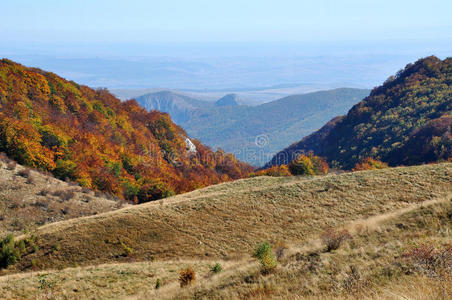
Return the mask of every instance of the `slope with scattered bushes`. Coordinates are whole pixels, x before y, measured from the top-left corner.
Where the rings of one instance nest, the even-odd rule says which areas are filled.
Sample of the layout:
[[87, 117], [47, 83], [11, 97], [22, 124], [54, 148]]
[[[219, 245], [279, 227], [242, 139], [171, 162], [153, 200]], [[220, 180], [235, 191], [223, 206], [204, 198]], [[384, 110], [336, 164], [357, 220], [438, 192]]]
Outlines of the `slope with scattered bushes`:
[[[291, 208], [297, 216], [294, 221], [305, 218], [304, 222], [297, 223], [298, 231], [305, 234], [302, 238], [295, 238], [295, 231], [289, 230], [270, 235], [278, 226], [266, 224], [266, 233], [258, 234], [242, 221], [243, 227], [232, 229], [229, 221], [219, 233], [218, 241], [222, 251], [233, 251], [225, 246], [231, 243], [240, 249], [241, 255], [229, 257], [227, 261], [200, 254], [197, 259], [184, 259], [195, 248], [212, 246], [205, 235], [196, 234], [197, 240], [188, 248], [178, 240], [174, 245], [182, 248], [175, 260], [163, 260], [107, 264], [9, 275], [0, 277], [0, 293], [10, 298], [34, 298], [38, 295], [75, 298], [80, 297], [123, 299], [157, 298], [162, 299], [192, 299], [298, 298], [347, 299], [353, 298], [386, 299], [399, 299], [403, 297], [414, 299], [447, 299], [452, 285], [452, 236], [452, 202], [450, 185], [445, 182], [451, 178], [451, 164], [427, 166], [359, 172], [332, 177], [333, 181], [320, 178], [313, 180], [325, 186], [334, 182], [342, 184], [356, 180], [353, 185], [344, 185], [350, 198], [345, 198], [340, 194], [324, 191], [327, 200], [316, 199], [316, 207], [323, 207], [335, 196], [338, 200], [338, 204], [329, 208], [338, 211], [351, 209], [345, 205], [355, 206], [363, 202], [369, 197], [370, 203], [386, 203], [386, 210], [368, 205], [368, 211], [348, 217], [339, 214], [332, 220], [324, 210], [313, 211], [308, 202], [300, 199], [305, 205], [299, 209]], [[253, 178], [265, 187], [273, 186], [274, 193], [284, 185], [291, 186], [294, 192], [301, 188], [307, 191], [318, 191], [320, 186], [299, 178]], [[243, 192], [250, 189], [248, 179], [240, 182], [222, 185], [195, 192], [198, 195], [187, 195], [188, 199], [175, 199], [171, 205], [201, 201], [200, 193], [207, 197], [215, 197], [233, 187]], [[267, 194], [262, 202], [272, 211], [288, 204], [269, 200], [270, 188], [262, 194], [255, 190], [257, 198]], [[396, 181], [394, 185], [380, 186], [381, 190], [375, 189], [369, 194], [364, 193], [362, 188], [369, 189], [372, 184], [383, 183], [388, 176], [390, 181]], [[50, 255], [58, 260], [65, 245], [61, 244]], [[188, 285], [181, 285], [181, 281], [187, 273], [193, 278]], [[180, 235], [188, 231], [194, 232], [191, 227], [184, 226], [179, 228]], [[238, 237], [247, 241], [245, 247], [236, 242]], [[221, 264], [221, 272], [212, 272], [217, 264]], [[396, 190], [405, 188], [412, 189], [413, 193]], [[197, 209], [202, 210], [207, 208], [198, 202]], [[316, 219], [321, 219], [314, 227], [309, 226]], [[111, 224], [104, 218], [105, 230]], [[443, 187], [436, 190], [431, 182]], [[309, 214], [316, 214], [315, 219], [310, 219]], [[106, 252], [111, 251], [111, 247], [106, 246]], [[231, 215], [223, 215], [224, 220]], [[216, 207], [221, 207], [217, 200]], [[287, 190], [280, 193], [288, 194]]]
[[289, 243], [300, 243], [330, 227], [336, 227], [354, 220], [388, 212], [430, 199], [445, 197], [452, 192], [450, 182], [452, 174], [451, 163], [416, 167], [387, 169], [314, 177], [258, 177], [210, 187], [156, 202], [121, 209], [112, 212], [46, 225], [31, 233], [38, 238], [39, 251], [24, 255], [20, 261], [5, 271], [14, 272], [29, 269], [33, 260], [39, 269], [71, 266], [75, 263], [81, 265], [142, 260], [197, 259], [233, 259], [249, 253], [256, 244], [262, 241], [275, 241], [282, 238]]
[[125, 204], [115, 197], [81, 187], [77, 184], [73, 182], [64, 182], [55, 178], [50, 174], [30, 169], [18, 164], [5, 156], [4, 154], [0, 154], [0, 238], [9, 233], [21, 234], [25, 231], [33, 230], [37, 227], [48, 223], [101, 213], [113, 210], [121, 207]]

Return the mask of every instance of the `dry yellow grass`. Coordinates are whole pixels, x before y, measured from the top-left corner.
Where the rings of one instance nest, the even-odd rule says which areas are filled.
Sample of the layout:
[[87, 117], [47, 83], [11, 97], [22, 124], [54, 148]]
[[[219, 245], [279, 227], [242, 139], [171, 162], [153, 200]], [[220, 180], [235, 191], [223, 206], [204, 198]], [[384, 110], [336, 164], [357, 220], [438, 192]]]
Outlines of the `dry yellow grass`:
[[26, 229], [31, 230], [41, 225], [53, 222], [95, 214], [113, 210], [118, 208], [118, 201], [110, 200], [103, 197], [97, 197], [93, 192], [80, 187], [72, 185], [54, 178], [50, 175], [43, 174], [32, 170], [31, 169], [29, 179], [19, 175], [20, 171], [28, 170], [22, 166], [18, 165], [10, 170], [7, 163], [0, 160], [0, 237], [10, 232], [17, 234], [21, 233]]
[[[308, 250], [300, 251], [296, 246], [281, 260], [275, 273], [265, 276], [259, 273], [257, 263], [248, 255], [244, 260], [232, 261], [220, 261], [225, 271], [214, 276], [209, 270], [216, 261], [202, 260], [190, 260], [113, 264], [40, 272], [15, 274], [0, 277], [0, 293], [7, 299], [82, 299], [86, 298], [99, 299], [239, 299], [249, 298], [256, 299], [348, 299], [352, 298], [369, 299], [448, 299], [452, 292], [452, 277], [444, 278], [433, 278], [420, 273], [414, 273], [401, 255], [411, 244], [452, 242], [452, 199], [446, 198], [428, 202], [424, 205], [401, 210], [381, 218], [362, 219], [359, 225], [354, 222], [343, 225], [348, 228], [360, 226], [354, 230], [353, 239], [332, 252], [326, 252], [321, 248], [312, 247]], [[192, 266], [198, 275], [195, 285], [181, 289], [177, 281], [178, 271], [187, 266]], [[155, 284], [158, 277], [164, 284], [156, 291]]]
[[434, 202], [429, 205], [415, 208], [377, 221], [369, 220], [372, 229], [363, 228], [356, 230], [352, 239], [333, 252], [326, 252], [324, 248], [313, 248], [303, 251], [291, 249], [291, 254], [281, 260], [276, 273], [266, 276], [261, 275], [255, 266], [250, 265], [246, 271], [238, 272], [220, 282], [216, 281], [187, 289], [177, 289], [168, 297], [178, 299], [196, 298], [221, 299], [266, 298], [289, 299], [452, 299], [452, 268], [439, 272], [440, 276], [418, 271], [402, 254], [408, 249], [416, 245], [427, 244], [431, 245], [452, 244], [452, 198], [447, 198]]
[[[290, 244], [299, 244], [312, 239], [327, 227], [338, 227], [354, 220], [386, 213], [424, 201], [447, 196], [451, 193], [452, 164], [439, 164], [414, 167], [361, 172], [314, 178], [255, 178], [209, 187], [205, 189], [163, 200], [163, 202], [140, 205], [98, 215], [45, 225], [33, 233], [38, 237], [39, 252], [26, 254], [19, 263], [6, 271], [13, 272], [29, 269], [33, 266], [42, 269], [71, 267], [76, 263], [80, 265], [151, 260], [192, 259], [234, 259], [246, 256], [258, 242], [283, 239]], [[131, 256], [126, 247], [134, 251]]]

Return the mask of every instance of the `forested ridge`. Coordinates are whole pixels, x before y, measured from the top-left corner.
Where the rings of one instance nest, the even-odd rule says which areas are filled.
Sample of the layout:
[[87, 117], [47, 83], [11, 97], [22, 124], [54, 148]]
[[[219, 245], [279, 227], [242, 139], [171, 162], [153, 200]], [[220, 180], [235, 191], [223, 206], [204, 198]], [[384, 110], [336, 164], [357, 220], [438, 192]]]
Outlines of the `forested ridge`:
[[295, 158], [299, 153], [312, 151], [317, 155], [325, 157], [331, 166], [348, 169], [353, 168], [355, 164], [369, 157], [380, 160], [394, 166], [399, 165], [409, 165], [449, 160], [452, 154], [452, 137], [451, 133], [452, 117], [452, 57], [444, 60], [431, 56], [408, 65], [394, 76], [389, 77], [384, 84], [374, 89], [371, 94], [352, 108], [346, 116], [338, 117], [331, 121], [318, 131], [278, 153], [266, 166], [285, 164]]
[[173, 123], [167, 114], [154, 111], [148, 112], [133, 100], [122, 102], [104, 89], [95, 90], [64, 79], [52, 73], [33, 68], [28, 68], [4, 58], [0, 63], [0, 152], [5, 152], [9, 157], [26, 166], [53, 173], [56, 177], [77, 182], [83, 186], [103, 191], [131, 201], [142, 202], [152, 200], [229, 180], [246, 177], [252, 169], [249, 165], [238, 161], [234, 156], [221, 150], [213, 151], [196, 140], [192, 140], [192, 146], [183, 129]]

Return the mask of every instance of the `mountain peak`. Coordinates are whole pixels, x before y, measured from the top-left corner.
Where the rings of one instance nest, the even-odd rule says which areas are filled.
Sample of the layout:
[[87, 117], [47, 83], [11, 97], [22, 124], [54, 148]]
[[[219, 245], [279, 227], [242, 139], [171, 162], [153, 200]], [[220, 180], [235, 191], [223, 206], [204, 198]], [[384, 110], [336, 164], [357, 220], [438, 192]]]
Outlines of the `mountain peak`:
[[228, 94], [226, 95], [217, 101], [216, 100], [215, 106], [220, 106], [218, 107], [225, 106], [238, 106], [239, 104], [239, 98], [237, 94]]

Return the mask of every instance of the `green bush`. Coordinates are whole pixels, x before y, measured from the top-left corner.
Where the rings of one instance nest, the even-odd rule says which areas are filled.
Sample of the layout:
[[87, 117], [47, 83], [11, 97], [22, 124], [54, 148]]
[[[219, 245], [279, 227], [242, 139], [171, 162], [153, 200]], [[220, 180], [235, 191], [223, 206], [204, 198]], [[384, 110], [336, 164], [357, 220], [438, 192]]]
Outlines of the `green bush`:
[[221, 272], [223, 270], [222, 266], [218, 263], [217, 263], [211, 268], [211, 272], [216, 274]]
[[263, 274], [267, 274], [271, 272], [276, 268], [277, 264], [277, 262], [275, 258], [271, 247], [269, 243], [265, 242], [260, 244], [256, 247], [256, 248], [253, 254], [254, 258], [258, 259], [261, 265], [261, 271]]
[[20, 259], [21, 255], [22, 242], [20, 245], [21, 247], [16, 247], [16, 242], [15, 244], [14, 236], [11, 234], [7, 236], [7, 237], [0, 241], [0, 269], [6, 268], [11, 265], [15, 264], [15, 263]]
[[267, 242], [266, 242], [259, 244], [255, 249], [254, 254], [253, 252], [253, 257], [258, 259], [260, 260], [266, 253], [271, 252], [271, 247], [269, 243]]
[[158, 279], [156, 280], [155, 289], [159, 289], [160, 288], [162, 284], [161, 279]]
[[123, 256], [128, 257], [132, 256], [133, 254], [133, 249], [122, 242], [120, 243], [123, 248], [124, 251]]

